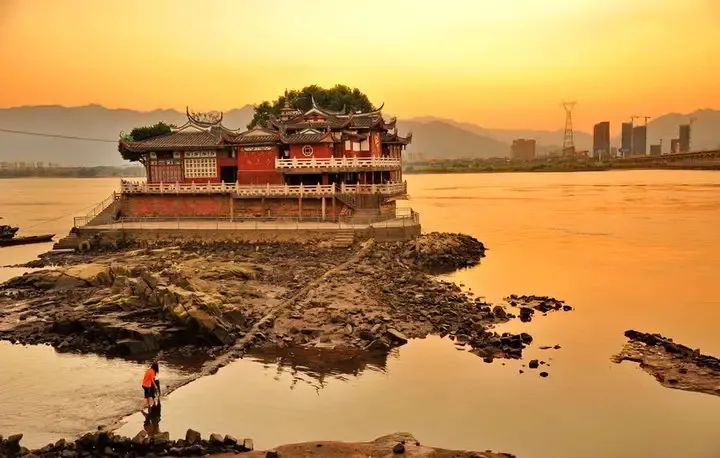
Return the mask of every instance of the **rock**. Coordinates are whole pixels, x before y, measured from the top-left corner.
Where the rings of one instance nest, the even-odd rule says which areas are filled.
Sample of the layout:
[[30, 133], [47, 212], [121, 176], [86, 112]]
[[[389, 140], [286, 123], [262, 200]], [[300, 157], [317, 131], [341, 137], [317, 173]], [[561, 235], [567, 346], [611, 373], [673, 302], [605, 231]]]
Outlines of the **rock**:
[[408, 342], [408, 339], [404, 334], [393, 328], [388, 328], [386, 332], [386, 335], [388, 335], [392, 341], [399, 342], [399, 343], [404, 344]]
[[534, 313], [534, 310], [528, 307], [521, 307], [519, 312], [520, 320], [523, 322], [530, 322]]
[[531, 335], [523, 332], [523, 333], [520, 334], [520, 338], [522, 342], [523, 343], [527, 345], [531, 343], [532, 343], [533, 339]]
[[5, 441], [6, 446], [18, 446], [23, 437], [23, 434], [15, 434], [7, 437]]
[[535, 369], [539, 367], [539, 361], [536, 359], [534, 359], [529, 362], [528, 367], [532, 369]]
[[548, 377], [549, 373], [548, 375], [548, 372], [543, 372], [545, 371], [541, 372], [538, 374], [542, 377]]
[[198, 443], [202, 440], [201, 434], [198, 432], [192, 429], [188, 429], [186, 432], [185, 439], [186, 442], [191, 445]]
[[224, 438], [223, 443], [225, 445], [230, 445], [235, 446], [238, 442], [238, 441], [234, 436], [230, 435], [226, 435]]
[[277, 451], [273, 450], [268, 450], [265, 455], [266, 458], [279, 458], [279, 455]]
[[499, 319], [503, 320], [507, 319], [507, 314], [503, 307], [498, 305], [497, 305], [493, 307], [492, 311], [494, 316]]
[[218, 445], [223, 444], [224, 437], [216, 433], [212, 433], [209, 438], [209, 443], [212, 445]]
[[140, 430], [132, 440], [131, 442], [134, 444], [142, 444], [146, 441], [147, 437], [147, 432], [144, 430]]
[[245, 438], [242, 445], [245, 451], [250, 451], [254, 450], [254, 444], [252, 439], [250, 438]]
[[392, 448], [393, 454], [401, 454], [405, 453], [405, 448], [404, 444], [400, 443], [398, 443]]

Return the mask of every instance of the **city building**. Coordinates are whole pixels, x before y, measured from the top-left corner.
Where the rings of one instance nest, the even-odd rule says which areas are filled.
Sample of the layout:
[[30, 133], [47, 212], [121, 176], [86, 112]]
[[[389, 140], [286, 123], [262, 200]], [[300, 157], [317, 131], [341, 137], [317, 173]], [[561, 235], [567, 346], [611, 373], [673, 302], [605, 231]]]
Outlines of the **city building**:
[[610, 158], [610, 123], [606, 121], [607, 122], [602, 122], [595, 125], [593, 131], [593, 146], [592, 155], [594, 159], [605, 160]]
[[621, 138], [621, 145], [620, 152], [623, 157], [629, 157], [632, 153], [632, 141], [633, 127], [633, 123], [622, 123]]
[[121, 181], [119, 215], [127, 217], [223, 217], [232, 220], [246, 218], [286, 218], [331, 221], [358, 216], [379, 219], [395, 217], [395, 200], [406, 195], [406, 185], [402, 180], [401, 155], [412, 136], [403, 137], [398, 134], [395, 119], [385, 121], [380, 110], [358, 113], [331, 111], [318, 106], [313, 99], [310, 110], [302, 112], [285, 104], [279, 117], [273, 117], [264, 125], [242, 132], [225, 128], [220, 113], [187, 114], [187, 122], [169, 133], [139, 141], [120, 139], [119, 149], [124, 159], [142, 163], [146, 171], [146, 180], [142, 182]]
[[536, 140], [532, 139], [514, 139], [511, 146], [512, 159], [519, 161], [530, 161], [536, 158]]
[[663, 147], [659, 144], [654, 144], [650, 145], [650, 156], [660, 156], [661, 154], [661, 149]]
[[689, 124], [679, 125], [679, 152], [682, 153], [690, 152], [690, 143], [691, 127]]
[[672, 154], [679, 153], [680, 151], [679, 146], [680, 148], [680, 139], [678, 138], [673, 138], [675, 139], [671, 139], [670, 153]]
[[634, 126], [632, 129], [632, 156], [643, 156], [647, 154], [647, 126]]

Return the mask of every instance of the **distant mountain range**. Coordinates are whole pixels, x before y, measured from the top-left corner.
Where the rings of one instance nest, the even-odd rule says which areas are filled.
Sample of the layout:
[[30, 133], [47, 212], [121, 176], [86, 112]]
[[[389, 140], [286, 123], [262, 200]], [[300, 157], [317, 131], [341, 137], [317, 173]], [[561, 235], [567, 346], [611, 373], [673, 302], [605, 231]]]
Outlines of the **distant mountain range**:
[[[178, 124], [185, 123], [185, 114], [176, 110], [166, 109], [146, 112], [126, 109], [108, 109], [98, 104], [79, 107], [43, 106], [31, 106], [0, 109], [0, 161], [39, 161], [59, 163], [65, 165], [122, 165], [123, 161], [117, 151], [116, 142], [121, 131], [128, 131], [137, 126], [149, 125], [161, 121]], [[482, 158], [509, 156], [511, 141], [516, 138], [533, 138], [537, 140], [539, 153], [559, 149], [562, 139], [562, 130], [553, 131], [512, 129], [489, 129], [474, 124], [433, 117], [398, 119], [398, 126], [402, 134], [413, 131], [413, 141], [408, 150], [410, 158], [418, 159]], [[648, 124], [648, 144], [657, 143], [661, 137], [667, 150], [670, 139], [677, 136], [678, 125], [694, 118], [692, 149], [712, 149], [720, 147], [720, 110], [699, 110], [689, 114], [668, 114], [655, 119]], [[248, 105], [224, 113], [224, 125], [233, 128], [244, 128], [252, 117], [253, 106]], [[4, 132], [2, 129], [54, 134], [72, 137], [87, 137], [107, 141], [103, 142], [73, 140]], [[584, 132], [574, 132], [577, 149], [590, 150], [592, 145], [592, 136]], [[612, 126], [613, 134], [618, 134], [621, 126]]]

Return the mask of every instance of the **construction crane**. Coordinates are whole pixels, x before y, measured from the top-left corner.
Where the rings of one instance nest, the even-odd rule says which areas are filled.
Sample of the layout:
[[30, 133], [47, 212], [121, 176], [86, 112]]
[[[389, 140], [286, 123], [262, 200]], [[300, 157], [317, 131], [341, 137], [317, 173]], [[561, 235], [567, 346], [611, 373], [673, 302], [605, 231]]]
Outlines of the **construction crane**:
[[631, 117], [631, 122], [634, 124], [635, 119], [643, 119], [644, 121], [644, 125], [647, 126], [647, 123], [650, 118], [651, 120], [651, 117], [649, 116], [634, 115], [632, 116]]

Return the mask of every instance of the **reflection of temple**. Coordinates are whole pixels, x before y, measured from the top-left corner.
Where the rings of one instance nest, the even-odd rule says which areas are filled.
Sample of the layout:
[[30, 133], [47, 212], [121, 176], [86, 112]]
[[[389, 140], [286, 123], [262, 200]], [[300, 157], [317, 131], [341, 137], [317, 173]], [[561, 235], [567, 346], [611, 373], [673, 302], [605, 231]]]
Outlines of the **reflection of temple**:
[[386, 368], [388, 356], [397, 354], [396, 350], [391, 350], [390, 354], [383, 352], [364, 352], [356, 351], [351, 353], [334, 350], [315, 348], [294, 347], [286, 348], [256, 350], [246, 356], [260, 363], [277, 365], [277, 373], [289, 372], [293, 378], [292, 387], [300, 381], [315, 386], [318, 390], [324, 388], [328, 379], [342, 379], [346, 376], [360, 376], [365, 370], [384, 372]]
[[148, 177], [145, 182], [122, 181], [123, 215], [130, 217], [174, 217], [193, 216], [241, 218], [246, 217], [273, 217], [314, 218], [329, 221], [359, 213], [379, 219], [395, 218], [395, 200], [406, 195], [406, 185], [402, 180], [401, 153], [412, 138], [398, 135], [395, 120], [385, 121], [380, 110], [360, 113], [335, 112], [319, 107], [313, 100], [311, 109], [302, 113], [286, 104], [278, 118], [273, 118], [264, 126], [241, 132], [223, 127], [221, 114], [199, 115], [188, 112], [188, 121], [171, 132], [139, 141], [120, 140], [119, 149], [125, 159], [143, 163]]

